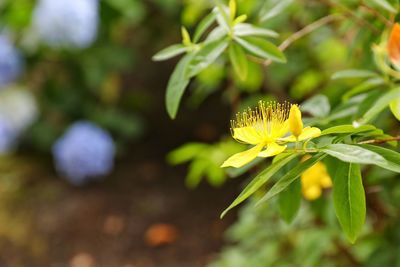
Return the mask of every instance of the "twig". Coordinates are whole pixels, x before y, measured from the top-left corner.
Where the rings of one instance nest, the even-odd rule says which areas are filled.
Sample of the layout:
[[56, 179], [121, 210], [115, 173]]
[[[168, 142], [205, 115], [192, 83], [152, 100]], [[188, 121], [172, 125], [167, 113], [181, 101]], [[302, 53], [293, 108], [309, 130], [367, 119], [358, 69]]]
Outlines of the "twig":
[[374, 9], [365, 4], [364, 1], [361, 1], [360, 5], [361, 6], [359, 7], [364, 9], [371, 14], [383, 22], [387, 27], [391, 27], [393, 26], [393, 22], [388, 19], [380, 13]]
[[392, 141], [400, 141], [400, 136], [395, 136], [397, 137], [393, 137], [384, 139], [376, 139], [368, 140], [356, 143], [359, 144], [381, 144], [386, 143]]
[[370, 29], [373, 32], [377, 34], [379, 34], [381, 31], [372, 24], [370, 23], [366, 20], [357, 16], [352, 10], [343, 5], [337, 3], [330, 0], [321, 0], [319, 1], [333, 8], [337, 8], [342, 10], [342, 11], [346, 16], [354, 18], [354, 21], [362, 27], [366, 27]]
[[[285, 50], [294, 42], [308, 34], [325, 25], [339, 18], [340, 16], [336, 14], [333, 14], [326, 16], [310, 24], [298, 31], [293, 34], [285, 40], [278, 46], [279, 50], [283, 52]], [[258, 59], [258, 63], [260, 63], [266, 66], [270, 65], [272, 62], [272, 60], [262, 60]], [[257, 61], [257, 58], [252, 58], [252, 59]]]

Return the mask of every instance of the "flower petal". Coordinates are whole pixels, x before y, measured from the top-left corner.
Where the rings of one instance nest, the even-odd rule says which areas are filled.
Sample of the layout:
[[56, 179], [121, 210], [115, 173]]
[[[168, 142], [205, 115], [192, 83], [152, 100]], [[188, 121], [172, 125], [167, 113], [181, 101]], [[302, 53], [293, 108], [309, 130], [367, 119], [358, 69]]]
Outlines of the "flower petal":
[[308, 139], [314, 138], [320, 136], [321, 134], [321, 130], [319, 128], [313, 127], [306, 127], [306, 129], [305, 127], [300, 135], [299, 134], [298, 141], [302, 141]]
[[241, 141], [248, 144], [252, 144], [254, 145], [258, 144], [262, 142], [262, 138], [255, 128], [251, 127], [242, 127], [240, 128], [233, 128], [233, 138], [237, 140]]
[[257, 157], [257, 156], [264, 146], [264, 142], [259, 144], [246, 151], [235, 154], [226, 160], [221, 166], [222, 167], [233, 167], [238, 168], [248, 163]]
[[283, 152], [286, 148], [286, 146], [281, 146], [275, 143], [271, 143], [267, 145], [267, 149], [263, 151], [258, 154], [259, 157], [269, 157], [274, 156]]

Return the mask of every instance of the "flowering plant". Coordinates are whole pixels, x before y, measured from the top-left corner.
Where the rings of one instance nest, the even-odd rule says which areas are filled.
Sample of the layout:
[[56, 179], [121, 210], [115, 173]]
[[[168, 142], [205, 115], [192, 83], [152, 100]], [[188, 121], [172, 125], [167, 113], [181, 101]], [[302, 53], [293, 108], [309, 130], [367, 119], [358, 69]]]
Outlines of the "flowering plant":
[[[398, 174], [400, 170], [400, 154], [397, 150], [399, 137], [389, 135], [372, 123], [389, 106], [395, 118], [399, 119], [400, 88], [396, 84], [400, 76], [398, 69], [400, 50], [400, 26], [374, 13], [379, 19], [384, 21], [384, 26], [393, 25], [388, 42], [386, 33], [382, 34], [384, 42], [372, 47], [378, 71], [355, 69], [338, 71], [331, 76], [333, 81], [348, 79], [368, 79], [357, 86], [343, 94], [341, 103], [331, 110], [329, 99], [323, 95], [317, 95], [304, 102], [301, 107], [295, 104], [259, 101], [258, 107], [245, 109], [236, 115], [236, 119], [231, 121], [231, 134], [236, 141], [252, 146], [250, 148], [230, 156], [220, 165], [229, 172], [236, 167], [241, 175], [255, 165], [265, 162], [265, 158], [274, 157], [271, 163], [254, 177], [221, 216], [257, 192], [262, 191], [265, 185], [272, 180], [276, 181], [258, 201], [256, 205], [263, 204], [279, 194], [286, 219], [293, 219], [300, 206], [301, 192], [307, 200], [314, 200], [321, 196], [323, 188], [333, 188], [333, 200], [335, 212], [343, 231], [351, 242], [355, 241], [362, 231], [366, 216], [366, 199], [362, 174], [365, 165], [374, 165]], [[283, 52], [292, 43], [328, 23], [345, 20], [341, 14], [330, 14], [296, 32], [278, 46], [266, 39], [276, 39], [280, 37], [276, 31], [259, 24], [283, 13], [284, 9], [290, 5], [292, 1], [283, 1], [280, 6], [271, 7], [268, 0], [262, 9], [257, 21], [253, 23], [248, 21], [249, 16], [244, 14], [237, 16], [238, 8], [236, 1], [232, 0], [226, 6], [220, 1], [215, 1], [216, 5], [212, 10], [198, 25], [192, 38], [186, 29], [182, 28], [182, 44], [175, 44], [159, 52], [152, 58], [157, 61], [164, 60], [185, 53], [177, 65], [168, 83], [166, 95], [166, 107], [171, 118], [175, 118], [182, 97], [191, 80], [196, 79], [211, 66], [228, 62], [235, 76], [244, 81], [250, 75], [249, 66], [255, 63], [266, 67], [274, 63], [286, 63], [286, 57]], [[380, 0], [381, 8], [394, 12], [391, 4]], [[238, 97], [231, 102], [235, 109], [239, 97], [234, 86], [231, 94]], [[291, 94], [296, 98], [296, 94], [302, 86], [300, 82]], [[309, 71], [303, 83], [307, 82], [314, 74]], [[285, 173], [280, 171], [288, 165], [294, 166]], [[313, 116], [303, 120], [302, 111]], [[373, 144], [388, 144], [392, 146], [387, 148]], [[298, 190], [299, 180], [301, 179], [302, 190]], [[342, 9], [352, 14], [346, 7], [339, 5]], [[328, 160], [334, 171], [329, 170]]]

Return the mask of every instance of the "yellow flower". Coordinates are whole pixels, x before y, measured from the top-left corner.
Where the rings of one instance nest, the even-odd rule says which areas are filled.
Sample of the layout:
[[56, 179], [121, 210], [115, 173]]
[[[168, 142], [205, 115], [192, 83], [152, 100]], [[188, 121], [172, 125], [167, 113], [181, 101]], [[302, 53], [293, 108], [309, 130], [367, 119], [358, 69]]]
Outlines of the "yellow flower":
[[[286, 102], [283, 105], [275, 102], [266, 102], [260, 101], [258, 107], [253, 110], [249, 108], [248, 110], [237, 114], [236, 120], [231, 121], [232, 126], [231, 129], [233, 138], [242, 143], [254, 145], [251, 149], [233, 155], [224, 162], [221, 167], [233, 167], [238, 168], [248, 163], [257, 157], [271, 157], [283, 152], [286, 148], [285, 143], [302, 141], [308, 139], [319, 136], [321, 132], [318, 128], [312, 127], [307, 127], [303, 128], [303, 124], [301, 118], [301, 113], [297, 105], [292, 105]], [[294, 135], [285, 137], [289, 133], [289, 128]]]
[[[332, 183], [331, 178], [328, 173], [325, 164], [321, 162], [318, 162], [304, 172], [301, 177], [302, 193], [304, 197], [308, 200], [314, 200], [320, 197], [322, 193], [322, 189], [332, 187]], [[303, 161], [307, 160], [311, 156], [307, 155], [303, 157]]]
[[303, 125], [301, 112], [298, 106], [299, 105], [292, 105], [290, 111], [289, 118], [289, 122], [290, 130], [293, 135], [290, 136], [285, 138], [280, 139], [280, 141], [293, 142], [302, 141], [320, 136], [321, 132], [322, 131], [318, 128], [314, 127], [307, 127], [303, 128]]
[[284, 151], [286, 147], [278, 144], [280, 138], [281, 138], [287, 134], [289, 130], [288, 117], [290, 104], [288, 103], [281, 104], [273, 102], [266, 102], [260, 101], [258, 106], [259, 107], [253, 110], [249, 108], [248, 110], [237, 114], [236, 120], [231, 121], [231, 127], [233, 138], [240, 142], [256, 146], [246, 151], [234, 155], [224, 162], [221, 167], [240, 167], [248, 163], [258, 156], [261, 157], [270, 157], [278, 154]]

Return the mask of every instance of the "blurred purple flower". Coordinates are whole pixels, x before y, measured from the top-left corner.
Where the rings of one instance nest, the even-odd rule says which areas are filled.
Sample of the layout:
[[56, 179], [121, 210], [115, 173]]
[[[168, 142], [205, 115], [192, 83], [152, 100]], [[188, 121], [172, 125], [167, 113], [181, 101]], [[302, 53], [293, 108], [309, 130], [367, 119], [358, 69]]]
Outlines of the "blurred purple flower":
[[98, 9], [99, 4], [97, 0], [39, 0], [39, 1], [34, 11], [33, 20], [34, 28], [38, 31], [40, 38], [50, 46], [55, 47], [69, 47], [84, 48], [89, 46], [93, 43], [97, 36], [97, 30], [99, 18]]
[[79, 185], [83, 184], [89, 180], [92, 179], [107, 175], [112, 171], [114, 163], [115, 147], [111, 136], [104, 130], [90, 122], [85, 121], [81, 121], [73, 124], [67, 131], [53, 146], [53, 152], [56, 168], [60, 174], [65, 176], [72, 184]]
[[14, 81], [21, 74], [22, 70], [22, 58], [19, 52], [15, 47], [10, 41], [6, 35], [0, 35], [0, 87], [4, 86]]
[[17, 138], [17, 133], [10, 123], [9, 122], [9, 121], [2, 117], [0, 117], [0, 154], [5, 154], [11, 151], [14, 146]]

